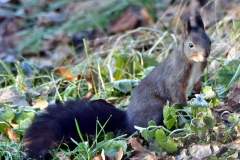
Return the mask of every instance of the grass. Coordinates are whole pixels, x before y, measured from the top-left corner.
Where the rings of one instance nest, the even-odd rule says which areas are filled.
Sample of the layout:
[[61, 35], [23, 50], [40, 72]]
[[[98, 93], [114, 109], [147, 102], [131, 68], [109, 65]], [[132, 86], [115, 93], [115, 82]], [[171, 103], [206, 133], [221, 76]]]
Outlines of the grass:
[[[0, 121], [0, 132], [4, 138], [0, 137], [1, 141], [0, 146], [0, 158], [9, 159], [21, 159], [23, 155], [21, 151], [22, 144], [19, 141], [9, 140], [9, 135], [5, 130], [11, 128], [17, 136], [21, 139], [27, 126], [31, 123], [32, 115], [41, 110], [15, 103], [14, 98], [23, 99], [27, 102], [32, 103], [42, 99], [48, 103], [53, 103], [57, 101], [65, 101], [70, 99], [81, 98], [91, 92], [93, 95], [92, 99], [96, 99], [101, 98], [109, 100], [118, 106], [126, 106], [135, 82], [141, 79], [148, 74], [150, 70], [168, 54], [172, 52], [178, 43], [178, 37], [173, 35], [171, 31], [158, 28], [142, 27], [116, 36], [115, 40], [107, 45], [107, 49], [102, 52], [107, 52], [107, 56], [100, 56], [89, 48], [86, 41], [84, 42], [86, 58], [77, 60], [77, 64], [70, 64], [66, 66], [68, 71], [72, 73], [73, 80], [67, 80], [63, 74], [57, 74], [55, 66], [51, 69], [45, 68], [41, 68], [35, 65], [28, 59], [20, 60], [14, 63], [6, 63], [0, 59], [0, 94], [3, 89], [12, 88], [8, 92], [16, 96], [6, 103], [0, 103], [0, 117], [5, 119]], [[207, 30], [213, 41], [213, 46], [209, 64], [203, 79], [205, 86], [210, 86], [216, 94], [216, 99], [207, 100], [208, 104], [218, 101], [223, 103], [226, 98], [228, 92], [235, 83], [239, 81], [239, 59], [232, 61], [232, 58], [225, 59], [227, 51], [234, 54], [233, 47], [239, 52], [240, 25], [239, 20], [229, 20], [223, 19]], [[17, 50], [20, 57], [25, 53], [33, 52], [38, 54], [42, 47], [43, 39], [49, 36], [53, 36], [59, 32], [63, 32], [70, 35], [87, 28], [97, 28], [104, 31], [111, 20], [118, 16], [122, 10], [131, 4], [146, 5], [149, 7], [152, 5], [143, 0], [140, 2], [136, 0], [129, 0], [121, 1], [119, 5], [114, 5], [114, 0], [109, 1], [97, 10], [90, 10], [91, 14], [82, 15], [81, 13], [72, 16], [65, 22], [59, 26], [44, 28], [34, 25], [36, 22], [36, 16], [42, 11], [36, 12], [32, 17], [25, 17], [32, 23], [27, 23], [25, 29], [18, 34], [28, 38], [18, 44]], [[194, 135], [204, 142], [200, 135], [211, 134], [210, 132], [213, 128], [209, 128], [203, 120], [213, 123], [215, 127], [219, 127], [220, 124], [213, 122], [210, 114], [202, 114], [208, 112], [212, 113], [213, 108], [208, 109], [198, 110], [202, 117], [197, 117], [198, 113], [192, 111], [190, 106], [182, 110], [171, 111], [168, 116], [175, 121], [180, 122], [176, 119], [185, 115], [180, 112], [186, 112], [191, 121], [186, 121], [187, 125], [178, 127], [177, 129], [166, 128], [152, 124], [147, 129], [139, 128], [144, 139], [150, 143], [153, 141], [161, 146], [163, 142], [157, 138], [166, 139], [163, 143], [181, 148], [181, 143], [185, 143], [186, 139]], [[114, 156], [122, 148], [125, 155], [128, 156], [133, 151], [126, 148], [128, 138], [124, 137], [114, 137], [104, 131], [101, 126], [100, 133], [104, 135], [97, 134], [93, 139], [92, 145], [87, 141], [82, 140], [73, 151], [67, 150], [59, 150], [68, 157], [72, 155], [77, 159], [92, 159], [95, 155], [104, 154]], [[224, 138], [228, 142], [234, 132], [235, 127], [239, 125], [239, 121], [237, 119], [231, 127], [224, 126]], [[50, 11], [72, 2], [72, 1], [61, 0], [48, 6], [47, 10]], [[16, 8], [34, 6], [37, 1], [27, 2], [22, 6], [10, 6]], [[159, 155], [164, 154], [164, 150], [159, 150], [159, 146], [155, 147], [151, 146], [153, 151], [158, 153]], [[230, 46], [222, 49], [221, 46]], [[235, 119], [240, 118], [237, 115]]]

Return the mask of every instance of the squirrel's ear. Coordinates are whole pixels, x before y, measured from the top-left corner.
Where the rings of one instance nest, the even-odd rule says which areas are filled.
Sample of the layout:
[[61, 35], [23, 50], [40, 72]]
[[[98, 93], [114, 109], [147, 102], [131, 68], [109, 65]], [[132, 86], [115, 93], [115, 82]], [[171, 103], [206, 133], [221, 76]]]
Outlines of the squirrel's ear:
[[192, 30], [191, 23], [190, 19], [189, 14], [184, 13], [181, 17], [182, 25], [183, 23], [183, 28], [182, 32], [184, 37], [187, 37], [191, 31]]
[[204, 30], [204, 24], [202, 20], [201, 16], [199, 12], [196, 12], [195, 15], [195, 23], [197, 26], [195, 27], [198, 27]]
[[190, 11], [184, 12], [181, 17], [181, 20], [183, 24], [183, 32], [184, 36], [187, 36], [193, 29], [197, 29], [200, 28], [204, 30], [204, 25], [200, 14], [199, 11], [195, 10], [191, 12]]

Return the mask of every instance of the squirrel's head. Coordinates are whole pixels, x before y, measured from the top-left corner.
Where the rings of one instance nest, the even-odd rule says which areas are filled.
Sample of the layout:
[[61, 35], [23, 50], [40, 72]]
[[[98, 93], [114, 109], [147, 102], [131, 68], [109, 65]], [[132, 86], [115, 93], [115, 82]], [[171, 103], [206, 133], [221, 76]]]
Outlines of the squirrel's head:
[[189, 61], [194, 62], [202, 62], [206, 61], [208, 56], [209, 56], [211, 47], [211, 41], [205, 31], [203, 22], [201, 17], [198, 11], [194, 11], [194, 13], [184, 13], [181, 17], [181, 19], [183, 23], [183, 52]]

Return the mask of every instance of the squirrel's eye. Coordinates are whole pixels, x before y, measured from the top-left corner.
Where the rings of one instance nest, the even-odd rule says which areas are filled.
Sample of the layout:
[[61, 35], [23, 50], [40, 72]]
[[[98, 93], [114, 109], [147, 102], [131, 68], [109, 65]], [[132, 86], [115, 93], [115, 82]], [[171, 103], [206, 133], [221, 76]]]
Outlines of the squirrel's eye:
[[190, 42], [188, 45], [189, 45], [189, 48], [193, 48], [194, 47], [193, 43]]

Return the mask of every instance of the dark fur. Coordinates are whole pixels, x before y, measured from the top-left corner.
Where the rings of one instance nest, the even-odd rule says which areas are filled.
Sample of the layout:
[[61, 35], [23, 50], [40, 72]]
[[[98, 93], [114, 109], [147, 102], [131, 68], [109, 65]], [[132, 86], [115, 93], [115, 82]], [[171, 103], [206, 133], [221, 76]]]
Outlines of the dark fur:
[[[204, 53], [205, 61], [200, 63], [201, 67], [201, 71], [196, 74], [201, 75], [203, 71], [206, 66], [207, 58], [209, 55], [211, 46], [211, 42], [204, 30], [204, 25], [202, 21], [201, 17], [199, 13], [195, 11], [192, 15], [188, 11], [182, 17], [182, 21], [184, 26], [183, 35], [183, 39], [180, 50], [171, 54], [158, 66], [144, 79], [140, 83], [134, 90], [131, 97], [132, 98], [128, 107], [127, 113], [129, 121], [133, 125], [143, 126], [146, 127], [149, 121], [153, 120], [159, 124], [163, 121], [163, 108], [167, 101], [173, 104], [177, 104], [184, 105], [187, 103], [187, 88], [193, 67], [196, 63], [189, 60], [186, 56], [186, 52], [183, 47], [186, 39], [191, 38], [192, 43], [199, 45], [200, 48], [204, 49]], [[198, 79], [195, 83], [196, 83], [200, 80]]]
[[[132, 93], [131, 100], [127, 112], [117, 109], [112, 105], [103, 100], [89, 101], [72, 101], [61, 104], [53, 105], [48, 107], [45, 112], [36, 117], [36, 119], [27, 131], [24, 137], [24, 146], [28, 156], [38, 158], [43, 157], [48, 153], [49, 149], [53, 148], [59, 145], [63, 139], [64, 143], [71, 138], [78, 140], [79, 139], [74, 120], [76, 119], [79, 124], [80, 129], [83, 134], [94, 134], [95, 132], [97, 118], [102, 125], [109, 119], [104, 131], [121, 131], [125, 133], [132, 133], [134, 130], [134, 125], [146, 127], [150, 120], [154, 120], [157, 124], [161, 124], [163, 119], [163, 108], [167, 101], [173, 104], [187, 104], [187, 88], [190, 82], [190, 78], [195, 76], [192, 72], [194, 67], [196, 64], [200, 65], [200, 70], [196, 74], [200, 76], [206, 65], [207, 58], [210, 52], [211, 42], [204, 30], [204, 26], [200, 16], [197, 12], [192, 15], [187, 14], [182, 17], [182, 20], [184, 24], [184, 29], [182, 43], [178, 52], [171, 54], [143, 80], [139, 84]], [[202, 51], [197, 54], [204, 54], [204, 61], [196, 63], [189, 58], [192, 53], [196, 52], [190, 49], [185, 50], [186, 45], [189, 40], [197, 46]], [[199, 79], [194, 79], [195, 84]]]
[[67, 142], [71, 142], [70, 137], [78, 141], [79, 141], [79, 137], [78, 133], [76, 129], [75, 119], [76, 119], [81, 130], [81, 134], [95, 134], [96, 126], [97, 119], [100, 123], [102, 125], [106, 124], [104, 131], [120, 131], [125, 132], [127, 128], [126, 119], [126, 112], [116, 109], [112, 104], [108, 103], [104, 100], [98, 100], [92, 101], [80, 100], [78, 101], [70, 101], [63, 104], [59, 104], [51, 105], [45, 110], [45, 112], [38, 115], [31, 126], [27, 131], [24, 137], [24, 143], [25, 149], [29, 157], [37, 158], [42, 159], [46, 158], [49, 149], [58, 146], [62, 141]]

